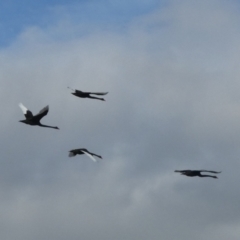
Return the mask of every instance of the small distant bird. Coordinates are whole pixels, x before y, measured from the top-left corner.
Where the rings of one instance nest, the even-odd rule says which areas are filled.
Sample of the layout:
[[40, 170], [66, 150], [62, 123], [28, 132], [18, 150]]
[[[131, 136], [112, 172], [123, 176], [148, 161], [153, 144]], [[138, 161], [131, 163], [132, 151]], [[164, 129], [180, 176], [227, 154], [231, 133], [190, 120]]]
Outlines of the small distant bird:
[[196, 177], [194, 176], [203, 177], [208, 177], [217, 178], [217, 176], [207, 175], [202, 175], [201, 172], [208, 172], [217, 174], [222, 172], [211, 171], [205, 170], [175, 170], [175, 172], [179, 172], [183, 175], [185, 175], [189, 177]]
[[25, 120], [21, 120], [18, 122], [22, 122], [29, 125], [37, 125], [41, 127], [46, 127], [50, 128], [59, 129], [58, 127], [50, 126], [41, 124], [40, 121], [46, 114], [47, 116], [48, 110], [49, 112], [49, 107], [47, 106], [42, 109], [39, 113], [34, 116], [33, 116], [32, 112], [25, 107], [22, 103], [19, 103], [19, 105], [23, 112], [26, 118]]
[[72, 157], [77, 155], [78, 153], [78, 155], [85, 154], [89, 157], [95, 162], [98, 161], [92, 156], [95, 156], [102, 159], [102, 157], [96, 154], [90, 152], [86, 149], [84, 148], [80, 148], [82, 149], [74, 149], [69, 151], [69, 157]]
[[72, 93], [72, 94], [78, 97], [83, 98], [87, 98], [96, 99], [104, 101], [106, 100], [104, 98], [100, 98], [92, 96], [89, 94], [100, 95], [105, 95], [109, 92], [83, 92], [79, 90], [75, 90], [70, 88], [71, 87], [67, 87], [70, 89], [75, 92]]

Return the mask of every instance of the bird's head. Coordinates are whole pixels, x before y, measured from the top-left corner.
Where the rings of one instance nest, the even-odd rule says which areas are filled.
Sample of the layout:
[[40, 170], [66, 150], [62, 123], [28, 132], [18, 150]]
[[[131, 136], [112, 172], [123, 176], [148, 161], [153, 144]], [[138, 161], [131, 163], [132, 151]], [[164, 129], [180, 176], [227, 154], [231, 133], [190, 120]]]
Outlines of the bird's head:
[[19, 122], [26, 123], [26, 120], [19, 120]]

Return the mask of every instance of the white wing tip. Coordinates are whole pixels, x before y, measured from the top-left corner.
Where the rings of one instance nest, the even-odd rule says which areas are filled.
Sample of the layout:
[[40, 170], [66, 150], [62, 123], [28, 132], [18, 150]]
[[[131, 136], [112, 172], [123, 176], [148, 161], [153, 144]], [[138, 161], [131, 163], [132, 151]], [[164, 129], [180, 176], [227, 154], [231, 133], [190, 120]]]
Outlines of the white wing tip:
[[95, 162], [97, 162], [97, 160], [90, 154], [85, 151], [82, 150], [83, 153], [84, 151], [84, 155], [85, 154], [91, 159]]
[[26, 114], [26, 113], [28, 109], [21, 103], [19, 103], [19, 107], [20, 107], [24, 114]]

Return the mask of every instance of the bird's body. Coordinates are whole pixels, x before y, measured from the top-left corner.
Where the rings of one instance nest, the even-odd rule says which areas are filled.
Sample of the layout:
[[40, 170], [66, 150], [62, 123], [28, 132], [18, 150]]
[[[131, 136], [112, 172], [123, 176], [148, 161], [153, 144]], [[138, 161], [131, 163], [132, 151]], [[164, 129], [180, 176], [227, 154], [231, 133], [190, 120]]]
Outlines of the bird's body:
[[85, 148], [81, 148], [79, 149], [74, 149], [69, 151], [69, 157], [73, 157], [73, 156], [85, 154], [89, 157], [95, 162], [96, 162], [96, 159], [92, 156], [95, 156], [102, 159], [102, 157], [101, 156], [90, 152], [86, 149]]
[[31, 111], [26, 108], [21, 102], [19, 105], [22, 110], [24, 114], [26, 119], [24, 120], [22, 120], [18, 121], [29, 125], [35, 126], [36, 125], [37, 125], [41, 127], [46, 127], [55, 129], [59, 129], [58, 127], [50, 126], [42, 124], [41, 124], [40, 120], [46, 115], [47, 115], [48, 111], [49, 111], [49, 107], [47, 106], [42, 109], [38, 114], [34, 115], [33, 115]]
[[202, 177], [206, 177], [217, 178], [217, 176], [209, 175], [204, 175], [200, 173], [203, 172], [208, 172], [217, 174], [222, 172], [211, 171], [205, 170], [175, 170], [175, 172], [178, 172], [182, 174], [183, 175], [190, 177], [196, 177], [194, 176]]
[[96, 99], [104, 101], [106, 100], [104, 98], [100, 98], [92, 96], [91, 95], [91, 94], [96, 95], [105, 95], [109, 92], [85, 92], [78, 90], [74, 90], [68, 87], [70, 89], [74, 91], [72, 94], [78, 97], [83, 98], [87, 98]]

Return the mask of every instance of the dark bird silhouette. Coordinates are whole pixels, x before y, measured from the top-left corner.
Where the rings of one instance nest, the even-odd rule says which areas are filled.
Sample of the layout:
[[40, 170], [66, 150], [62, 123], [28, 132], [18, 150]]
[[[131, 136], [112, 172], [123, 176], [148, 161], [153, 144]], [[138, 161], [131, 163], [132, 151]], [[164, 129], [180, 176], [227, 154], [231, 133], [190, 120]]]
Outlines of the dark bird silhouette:
[[217, 176], [208, 175], [204, 175], [200, 173], [203, 172], [208, 172], [217, 174], [222, 172], [211, 171], [205, 170], [175, 170], [175, 172], [179, 172], [183, 175], [185, 175], [189, 177], [196, 177], [194, 176], [203, 177], [208, 177], [217, 178]]
[[79, 90], [75, 90], [70, 88], [71, 87], [67, 87], [70, 89], [75, 92], [72, 93], [72, 94], [78, 97], [83, 98], [87, 98], [96, 99], [104, 101], [106, 100], [104, 98], [100, 98], [92, 96], [91, 95], [91, 94], [98, 95], [105, 95], [109, 92], [83, 92]]
[[80, 155], [85, 154], [89, 157], [95, 162], [98, 161], [92, 156], [95, 156], [102, 159], [102, 157], [96, 154], [90, 152], [86, 149], [84, 148], [80, 148], [82, 149], [74, 149], [69, 151], [69, 157], [72, 157], [78, 155], [76, 154]]
[[49, 112], [49, 107], [47, 106], [42, 109], [39, 113], [34, 116], [33, 116], [32, 112], [25, 107], [21, 102], [19, 105], [23, 112], [26, 118], [25, 120], [21, 120], [18, 122], [22, 122], [29, 125], [37, 125], [41, 127], [46, 127], [50, 128], [59, 129], [58, 127], [50, 126], [41, 124], [40, 121], [46, 114], [47, 116], [48, 110]]

